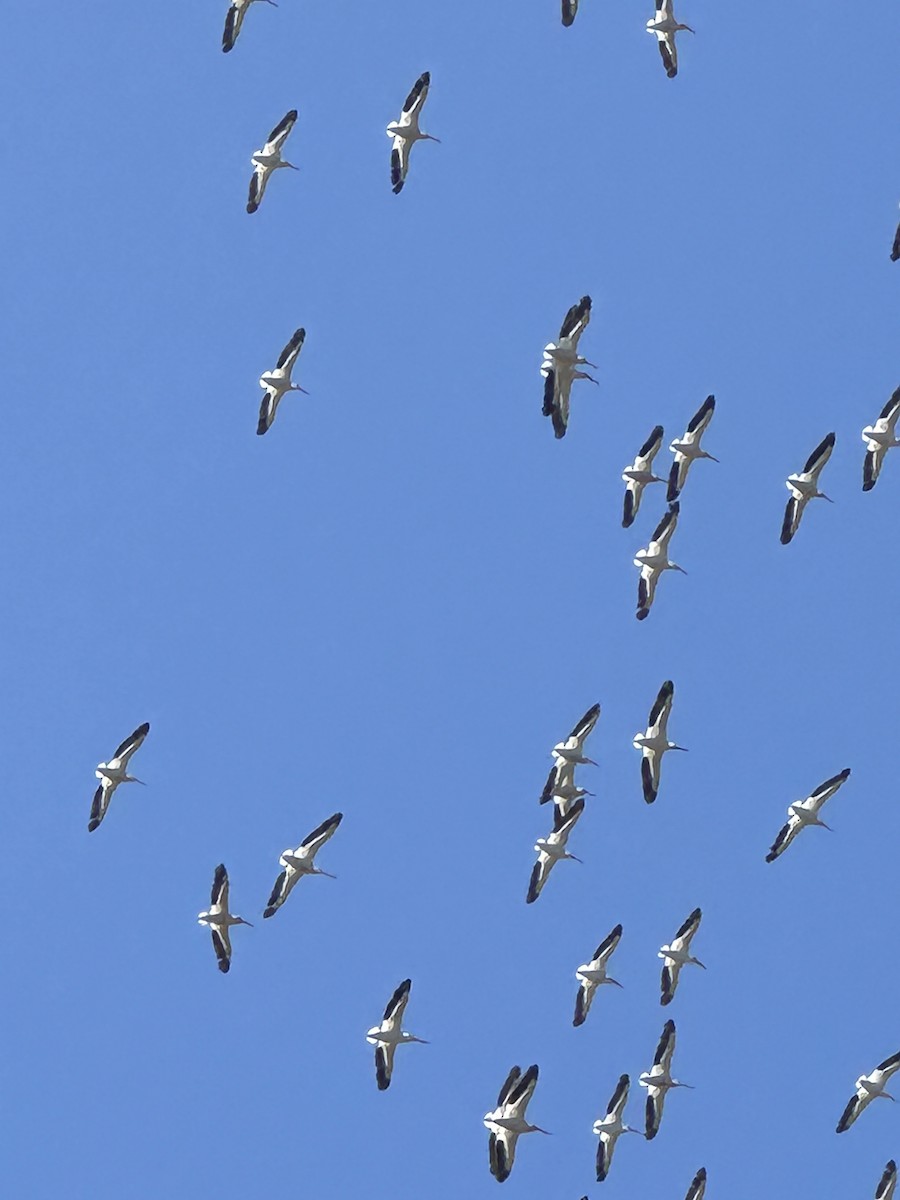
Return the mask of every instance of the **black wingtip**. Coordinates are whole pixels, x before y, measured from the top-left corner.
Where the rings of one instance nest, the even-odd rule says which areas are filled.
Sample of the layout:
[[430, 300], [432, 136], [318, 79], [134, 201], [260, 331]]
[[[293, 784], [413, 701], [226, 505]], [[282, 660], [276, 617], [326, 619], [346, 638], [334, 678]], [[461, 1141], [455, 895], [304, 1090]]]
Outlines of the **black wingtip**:
[[269, 907], [264, 910], [263, 915], [263, 919], [270, 918], [278, 910], [274, 907]]
[[88, 832], [92, 832], [96, 830], [99, 826], [101, 822], [98, 820], [91, 820], [88, 824]]
[[642, 608], [637, 611], [636, 616], [637, 620], [641, 621], [645, 619], [649, 614], [649, 608]]
[[766, 856], [765, 861], [768, 863], [774, 862], [777, 856], [774, 852], [769, 852]]
[[218, 967], [220, 972], [228, 974], [230, 967], [230, 963], [226, 960], [220, 960], [218, 963]]

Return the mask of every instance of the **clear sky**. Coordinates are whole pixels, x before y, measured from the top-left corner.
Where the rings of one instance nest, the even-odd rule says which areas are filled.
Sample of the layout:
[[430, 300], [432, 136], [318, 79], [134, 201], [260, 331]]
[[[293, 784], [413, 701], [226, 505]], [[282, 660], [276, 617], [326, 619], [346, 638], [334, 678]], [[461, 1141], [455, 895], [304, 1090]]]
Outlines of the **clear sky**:
[[[219, 50], [226, 3], [96, 3], [11, 6], [0, 85], [5, 151], [3, 379], [3, 870], [3, 1192], [16, 1200], [243, 1200], [298, 1188], [304, 1196], [447, 1200], [495, 1195], [482, 1121], [512, 1063], [541, 1065], [530, 1117], [554, 1135], [522, 1139], [508, 1193], [559, 1200], [596, 1193], [592, 1128], [623, 1071], [636, 1081], [627, 1118], [643, 1118], [637, 1075], [649, 1066], [666, 1015], [678, 1023], [675, 1072], [696, 1088], [671, 1095], [657, 1140], [621, 1142], [603, 1197], [681, 1200], [698, 1166], [709, 1169], [708, 1200], [871, 1195], [886, 1159], [900, 1153], [900, 1106], [876, 1105], [843, 1137], [833, 1131], [856, 1077], [900, 1048], [898, 1009], [895, 593], [900, 451], [864, 496], [860, 432], [898, 384], [898, 266], [888, 262], [899, 200], [897, 50], [873, 3], [741, 8], [681, 0], [680, 76], [669, 81], [645, 25], [653, 5], [589, 0], [565, 30], [556, 0], [254, 4], [233, 54]], [[648, 621], [635, 622], [636, 552], [663, 511], [662, 489], [648, 491], [635, 527], [621, 529], [621, 471], [657, 421], [670, 441], [711, 391], [719, 404], [705, 444], [722, 461], [694, 467], [671, 550], [689, 574], [664, 577]], [[559, 865], [536, 905], [524, 905], [550, 748], [595, 700], [604, 706], [581, 780], [596, 792], [569, 845], [584, 862]], [[594, 299], [583, 347], [602, 385], [575, 384], [569, 436], [557, 443], [541, 413], [540, 351], [584, 292]], [[665, 678], [677, 685], [670, 731], [691, 753], [668, 758], [657, 805], [644, 806], [633, 738]], [[319, 861], [339, 878], [304, 880], [273, 920], [260, 920], [282, 853], [337, 809], [346, 817]], [[414, 980], [406, 1026], [432, 1044], [400, 1049], [391, 1090], [378, 1093], [366, 1033], [404, 977]], [[404, 194], [390, 194], [387, 125], [424, 69], [433, 76], [422, 125], [443, 141], [416, 146]], [[812, 504], [791, 547], [778, 544], [787, 477], [831, 429], [838, 442], [821, 482], [836, 503]], [[97, 833], [86, 830], [96, 764], [145, 719], [152, 731], [132, 766], [148, 787], [121, 788]], [[854, 773], [824, 815], [837, 832], [809, 830], [772, 866], [763, 859], [792, 802], [847, 765]], [[308, 332], [295, 377], [311, 394], [286, 398], [268, 435], [255, 437], [260, 376], [298, 325]], [[256, 925], [235, 931], [232, 973], [218, 973], [208, 932], [195, 924], [220, 860], [230, 870], [232, 907]], [[613, 971], [625, 989], [603, 989], [582, 1029], [571, 1027], [575, 968], [618, 921], [625, 927]], [[258, 214], [245, 214], [250, 154], [291, 107], [300, 110], [286, 153], [301, 171], [275, 175]], [[658, 949], [696, 904], [705, 912], [695, 949], [709, 970], [686, 973], [672, 1007], [660, 1008]]]

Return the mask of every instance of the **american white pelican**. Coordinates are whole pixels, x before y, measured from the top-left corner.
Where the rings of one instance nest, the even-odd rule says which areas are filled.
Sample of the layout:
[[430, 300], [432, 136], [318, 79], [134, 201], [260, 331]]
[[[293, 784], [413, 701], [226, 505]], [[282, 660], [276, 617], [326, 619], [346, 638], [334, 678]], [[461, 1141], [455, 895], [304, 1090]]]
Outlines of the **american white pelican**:
[[692, 1087], [673, 1078], [670, 1073], [671, 1061], [674, 1052], [676, 1036], [675, 1022], [670, 1019], [665, 1024], [656, 1052], [651, 1070], [641, 1074], [639, 1081], [640, 1085], [647, 1088], [645, 1135], [648, 1140], [652, 1140], [657, 1134], [662, 1117], [665, 1100], [668, 1090], [677, 1087]]
[[252, 927], [251, 923], [238, 916], [229, 913], [229, 883], [226, 867], [220, 863], [215, 870], [211, 894], [211, 905], [209, 910], [198, 914], [198, 923], [209, 926], [220, 972], [227, 973], [230, 967], [232, 951], [229, 930], [230, 926], [244, 924]]
[[[222, 43], [223, 52], [228, 52], [233, 48], [241, 29], [243, 21], [247, 11], [254, 0], [233, 0], [227, 12]], [[277, 7], [276, 0], [265, 0], [270, 4]]]
[[99, 763], [95, 772], [95, 777], [101, 781], [94, 794], [89, 818], [88, 831], [93, 832], [104, 819], [112, 797], [119, 784], [129, 782], [144, 782], [126, 774], [130, 758], [140, 748], [150, 728], [148, 721], [136, 729], [116, 750], [110, 761]]
[[823, 498], [831, 502], [829, 497], [818, 490], [818, 477], [831, 455], [836, 440], [833, 431], [820, 443], [807, 460], [802, 473], [789, 475], [786, 485], [791, 495], [786, 507], [780, 539], [783, 545], [790, 543], [798, 528], [804, 509], [811, 498]]
[[772, 862], [784, 852], [799, 833], [808, 825], [815, 825], [830, 829], [819, 817], [819, 813], [824, 804], [842, 785], [852, 772], [848, 768], [823, 783], [810, 795], [802, 801], [792, 803], [788, 808], [788, 821], [779, 832], [766, 858], [766, 862]]
[[525, 1113], [538, 1079], [538, 1065], [532, 1065], [523, 1073], [517, 1065], [512, 1068], [499, 1093], [497, 1107], [484, 1115], [483, 1122], [489, 1131], [489, 1156], [491, 1173], [500, 1183], [507, 1179], [513, 1167], [517, 1140], [521, 1134], [533, 1132], [549, 1133], [539, 1127], [528, 1123], [525, 1119]]
[[690, 944], [699, 927], [702, 917], [701, 909], [697, 906], [680, 927], [675, 937], [670, 945], [663, 945], [658, 953], [658, 957], [664, 960], [661, 978], [661, 1003], [664, 1007], [669, 1004], [675, 995], [682, 966], [690, 963], [705, 969], [704, 964], [690, 954]]
[[652, 473], [652, 463], [660, 448], [664, 432], [662, 425], [656, 425], [640, 449], [633, 463], [625, 468], [621, 478], [626, 482], [622, 527], [629, 528], [638, 514], [644, 487], [654, 482], [666, 482], [662, 478]]
[[593, 1122], [593, 1133], [599, 1136], [596, 1164], [598, 1181], [604, 1181], [607, 1177], [618, 1138], [623, 1133], [640, 1133], [640, 1131], [623, 1123], [622, 1116], [629, 1095], [630, 1079], [626, 1073], [620, 1076], [604, 1117]]
[[289, 391], [294, 390], [308, 394], [300, 385], [291, 382], [291, 374], [305, 340], [305, 329], [301, 328], [296, 330], [280, 354], [275, 368], [264, 373], [259, 380], [259, 385], [266, 391], [261, 403], [257, 431], [257, 435], [264, 435], [274, 422], [278, 406], [281, 400]]
[[568, 27], [573, 24], [577, 12], [579, 0], [562, 0], [562, 22], [563, 26]]
[[305, 875], [321, 875], [331, 878], [336, 877], [314, 866], [314, 861], [316, 854], [335, 832], [342, 819], [342, 813], [338, 812], [326, 820], [304, 839], [296, 849], [289, 848], [285, 850], [279, 860], [283, 869], [276, 881], [262, 917], [266, 918], [271, 917], [284, 903], [296, 883]]
[[685, 1200], [702, 1200], [705, 1194], [707, 1174], [705, 1168], [700, 1168], [693, 1179], [686, 1195]]
[[900, 1051], [881, 1063], [867, 1076], [860, 1076], [855, 1083], [856, 1092], [847, 1105], [836, 1127], [836, 1132], [841, 1133], [847, 1130], [856, 1120], [865, 1108], [875, 1099], [881, 1097], [893, 1100], [896, 1099], [884, 1090], [887, 1083], [900, 1066]]
[[558, 439], [565, 436], [569, 419], [569, 401], [571, 384], [576, 379], [586, 379], [596, 384], [598, 381], [578, 368], [585, 365], [597, 368], [577, 352], [578, 342], [590, 320], [591, 306], [591, 296], [584, 296], [569, 309], [562, 324], [558, 341], [549, 343], [544, 347], [541, 374], [545, 378], [542, 414], [551, 417], [555, 435]]
[[653, 803], [657, 797], [660, 780], [662, 756], [670, 750], [683, 751], [687, 750], [668, 740], [667, 723], [670, 715], [674, 694], [674, 683], [670, 680], [666, 680], [661, 687], [650, 711], [647, 730], [634, 735], [633, 746], [642, 751], [641, 774], [644, 799], [647, 804]]
[[875, 1200], [893, 1200], [897, 1182], [897, 1168], [896, 1163], [892, 1158], [886, 1165], [876, 1190], [875, 1196]]
[[557, 763], [598, 765], [591, 759], [584, 756], [584, 743], [596, 724], [600, 714], [600, 704], [596, 703], [588, 710], [576, 725], [567, 739], [563, 742], [558, 743], [552, 748], [552, 753]]
[[297, 110], [290, 110], [272, 131], [263, 147], [252, 154], [251, 162], [254, 167], [254, 173], [251, 179], [247, 207], [247, 213], [255, 213], [261, 203], [269, 179], [273, 171], [281, 168], [300, 169], [281, 158], [281, 150], [297, 119]]
[[683, 568], [668, 559], [668, 545], [677, 525], [679, 510], [679, 501], [669, 504], [668, 510], [659, 523], [648, 546], [640, 550], [634, 558], [634, 565], [638, 566], [641, 570], [638, 588], [637, 619], [642, 620], [647, 617], [652, 606], [658, 581], [663, 571], [669, 569], [676, 570], [686, 574]]
[[669, 448], [674, 454], [675, 460], [670, 471], [667, 490], [667, 500], [671, 502], [677, 498], [684, 486], [691, 465], [695, 460], [703, 458], [718, 462], [716, 458], [703, 449], [700, 444], [702, 437], [712, 418], [715, 408], [715, 396], [710, 394], [692, 418], [683, 437], [672, 442]]
[[874, 426], [866, 426], [862, 432], [862, 438], [866, 444], [867, 451], [864, 462], [863, 477], [863, 491], [870, 491], [874, 486], [879, 476], [885, 455], [890, 448], [900, 446], [900, 441], [896, 437], [896, 425], [900, 411], [900, 388], [897, 388], [884, 406]]
[[387, 125], [386, 134], [394, 140], [391, 155], [391, 175], [392, 191], [396, 194], [402, 190], [408, 171], [410, 150], [417, 140], [433, 140], [439, 143], [439, 139], [421, 131], [419, 127], [419, 118], [427, 96], [430, 83], [430, 72], [423, 72], [413, 86], [404, 104], [400, 119]]
[[673, 0], [656, 0], [656, 16], [647, 22], [647, 31], [656, 34], [663, 63], [668, 77], [673, 79], [677, 74], [677, 52], [675, 36], [676, 31], [683, 30], [694, 32], [688, 25], [677, 23], [672, 8]]
[[618, 924], [597, 947], [590, 961], [579, 966], [575, 973], [580, 985], [576, 997], [573, 1025], [577, 1027], [583, 1024], [589, 1012], [594, 995], [598, 987], [605, 984], [623, 986], [607, 974], [608, 962], [618, 945], [622, 935], [622, 925]]
[[525, 902], [530, 904], [538, 898], [549, 874], [555, 864], [561, 859], [570, 859], [574, 861], [582, 861], [565, 851], [568, 837], [583, 812], [584, 798], [575, 800], [564, 815], [558, 807], [554, 809], [554, 830], [545, 838], [537, 838], [534, 848], [539, 854], [532, 872]]
[[547, 781], [540, 797], [539, 803], [543, 804], [552, 801], [564, 816], [573, 800], [594, 794], [576, 785], [574, 780], [575, 764], [564, 760], [556, 760], [550, 770]]
[[409, 997], [412, 980], [406, 979], [395, 990], [385, 1009], [384, 1016], [380, 1025], [370, 1029], [366, 1035], [367, 1041], [375, 1046], [375, 1067], [378, 1090], [386, 1090], [391, 1082], [395, 1049], [400, 1044], [414, 1043], [429, 1044], [424, 1040], [401, 1029], [402, 1019]]

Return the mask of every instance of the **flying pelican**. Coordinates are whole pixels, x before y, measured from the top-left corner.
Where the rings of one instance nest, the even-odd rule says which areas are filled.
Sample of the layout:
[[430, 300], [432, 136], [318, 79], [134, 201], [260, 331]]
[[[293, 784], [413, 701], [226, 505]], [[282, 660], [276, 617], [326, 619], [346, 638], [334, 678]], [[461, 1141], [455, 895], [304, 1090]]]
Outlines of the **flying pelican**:
[[896, 437], [896, 425], [900, 411], [900, 388], [897, 388], [883, 408], [874, 426], [866, 426], [862, 432], [862, 437], [866, 445], [867, 451], [864, 462], [863, 477], [863, 491], [870, 491], [874, 486], [879, 476], [885, 455], [890, 448], [900, 446], [900, 441]]
[[669, 505], [668, 510], [659, 523], [647, 548], [641, 549], [634, 558], [634, 564], [641, 569], [638, 590], [637, 619], [642, 620], [647, 617], [652, 606], [659, 577], [664, 570], [671, 569], [686, 573], [683, 568], [668, 559], [668, 545], [677, 525], [680, 503], [676, 501]]
[[690, 954], [690, 944], [699, 927], [702, 917], [701, 908], [694, 909], [681, 926], [671, 944], [662, 946], [657, 956], [664, 960], [661, 979], [661, 1004], [666, 1007], [673, 998], [678, 985], [680, 970], [686, 964], [693, 964], [705, 969], [704, 964]]
[[558, 808], [554, 809], [554, 830], [545, 838], [537, 838], [534, 848], [539, 854], [532, 872], [525, 902], [530, 904], [538, 898], [549, 874], [556, 862], [562, 859], [580, 860], [566, 851], [568, 837], [583, 812], [584, 799], [580, 798], [573, 802], [566, 813], [562, 814]]
[[895, 1191], [897, 1180], [897, 1168], [896, 1163], [893, 1159], [888, 1161], [876, 1190], [875, 1196], [875, 1200], [892, 1200]]
[[281, 400], [289, 391], [294, 390], [308, 394], [300, 385], [291, 382], [291, 374], [305, 340], [305, 329], [301, 328], [296, 330], [280, 354], [275, 368], [264, 373], [259, 380], [260, 387], [264, 388], [266, 393], [261, 403], [257, 431], [257, 435], [264, 435], [274, 422], [278, 406]]
[[557, 743], [551, 751], [558, 764], [567, 763], [573, 765], [581, 764], [598, 765], [591, 759], [584, 756], [584, 743], [592, 731], [600, 715], [600, 704], [596, 703], [587, 711], [564, 742]]
[[660, 448], [663, 436], [663, 426], [656, 425], [640, 449], [633, 463], [625, 468], [621, 478], [626, 482], [622, 527], [629, 528], [638, 514], [644, 487], [654, 482], [666, 482], [662, 478], [652, 473], [652, 463]]
[[835, 434], [832, 432], [821, 442], [809, 457], [802, 473], [789, 475], [786, 485], [791, 495], [786, 507], [780, 541], [784, 544], [788, 544], [796, 534], [805, 507], [809, 500], [816, 497], [823, 498], [831, 502], [829, 497], [818, 490], [818, 476], [829, 459], [835, 443]]
[[491, 1174], [501, 1183], [508, 1178], [513, 1166], [517, 1140], [521, 1134], [533, 1132], [549, 1132], [525, 1121], [525, 1113], [538, 1079], [538, 1065], [532, 1065], [523, 1073], [518, 1065], [512, 1068], [500, 1091], [496, 1108], [484, 1115], [483, 1122], [489, 1131], [489, 1154]]
[[99, 763], [95, 772], [95, 777], [101, 781], [94, 794], [89, 818], [88, 831], [93, 832], [104, 819], [112, 797], [119, 784], [129, 782], [144, 782], [126, 774], [130, 758], [141, 746], [150, 728], [149, 722], [145, 722], [136, 729], [116, 750], [110, 761]]
[[623, 1123], [622, 1114], [628, 1099], [630, 1080], [626, 1073], [620, 1076], [604, 1117], [594, 1122], [592, 1132], [600, 1137], [597, 1153], [597, 1181], [604, 1181], [607, 1177], [618, 1137], [626, 1132], [639, 1133], [641, 1132]]
[[589, 962], [579, 966], [575, 973], [580, 985], [576, 997], [573, 1025], [577, 1027], [583, 1024], [589, 1012], [594, 994], [599, 986], [609, 984], [621, 987], [620, 983], [607, 974], [608, 961], [617, 947], [622, 935], [622, 925], [618, 924], [598, 946]]
[[300, 169], [281, 158], [281, 150], [297, 119], [297, 110], [290, 110], [272, 131], [263, 147], [252, 154], [251, 162], [254, 167], [254, 173], [251, 179], [247, 207], [247, 213], [255, 213], [261, 203], [270, 175], [279, 168]]
[[316, 854], [335, 832], [342, 819], [342, 813], [335, 813], [316, 828], [312, 833], [307, 836], [296, 850], [290, 849], [285, 850], [279, 860], [283, 869], [276, 881], [263, 916], [265, 918], [271, 917], [283, 904], [297, 882], [305, 875], [322, 875], [332, 878], [336, 877], [314, 866], [314, 861]]
[[592, 302], [590, 296], [584, 296], [569, 309], [562, 324], [558, 341], [549, 343], [544, 347], [541, 373], [545, 378], [542, 414], [551, 417], [556, 438], [565, 437], [569, 418], [569, 399], [571, 384], [576, 379], [586, 379], [595, 384], [599, 381], [577, 368], [584, 365], [597, 368], [577, 352], [578, 342], [589, 322]]
[[705, 1194], [707, 1174], [705, 1168], [700, 1168], [693, 1179], [686, 1195], [685, 1200], [702, 1200]]
[[555, 760], [538, 803], [544, 804], [552, 800], [557, 809], [564, 815], [568, 810], [572, 801], [593, 794], [585, 789], [577, 786], [574, 781], [575, 764], [565, 760]]
[[663, 63], [668, 77], [673, 79], [677, 74], [677, 52], [675, 36], [676, 31], [683, 30], [694, 32], [688, 25], [677, 23], [672, 10], [673, 0], [656, 0], [656, 16], [647, 22], [647, 31], [656, 34]]
[[634, 735], [633, 746], [642, 751], [641, 773], [644, 799], [647, 804], [653, 803], [657, 797], [660, 779], [662, 757], [667, 751], [674, 750], [685, 751], [686, 749], [668, 740], [667, 725], [674, 695], [674, 683], [670, 680], [666, 680], [661, 687], [650, 711], [647, 730]]
[[402, 1018], [409, 998], [411, 979], [406, 979], [395, 990], [385, 1009], [383, 1020], [380, 1025], [370, 1029], [366, 1035], [367, 1041], [375, 1046], [375, 1065], [378, 1090], [386, 1090], [391, 1082], [395, 1049], [400, 1044], [414, 1043], [429, 1044], [424, 1040], [401, 1029]]
[[860, 1076], [855, 1083], [856, 1093], [848, 1103], [836, 1127], [836, 1132], [841, 1133], [847, 1130], [856, 1120], [865, 1108], [875, 1099], [881, 1097], [893, 1100], [896, 1099], [883, 1089], [891, 1077], [900, 1067], [900, 1051], [881, 1063], [867, 1076]]
[[563, 26], [568, 27], [573, 24], [577, 12], [579, 0], [562, 0], [562, 22]]
[[683, 437], [672, 442], [669, 448], [676, 457], [670, 471], [667, 490], [667, 500], [671, 502], [677, 498], [684, 486], [691, 464], [697, 459], [705, 458], [718, 463], [716, 458], [700, 447], [701, 439], [711, 420], [715, 409], [715, 396], [710, 394], [692, 418]]
[[[234, 46], [239, 34], [247, 11], [254, 0], [233, 0], [227, 12], [222, 44], [223, 52], [229, 52]], [[270, 4], [277, 7], [276, 0], [265, 0]]]
[[809, 825], [816, 825], [830, 829], [818, 816], [823, 805], [842, 785], [852, 772], [848, 768], [826, 781], [804, 800], [793, 803], [788, 807], [788, 820], [778, 834], [766, 858], [766, 862], [772, 862], [783, 853], [802, 829]]
[[419, 130], [419, 118], [427, 96], [430, 83], [430, 72], [423, 72], [413, 86], [404, 104], [401, 115], [397, 122], [391, 122], [386, 129], [386, 134], [394, 140], [391, 155], [391, 176], [392, 190], [396, 195], [403, 189], [408, 170], [410, 149], [417, 140], [440, 140]]
[[229, 971], [232, 952], [229, 930], [230, 926], [244, 924], [252, 927], [251, 923], [229, 912], [229, 883], [227, 871], [223, 864], [219, 864], [215, 870], [211, 894], [211, 905], [209, 910], [198, 914], [198, 923], [208, 926], [211, 930], [212, 940], [218, 963], [219, 970], [225, 974]]
[[692, 1087], [673, 1078], [670, 1073], [671, 1060], [674, 1052], [676, 1036], [675, 1022], [670, 1019], [665, 1024], [656, 1052], [651, 1070], [640, 1075], [639, 1080], [640, 1085], [648, 1089], [646, 1104], [646, 1138], [651, 1141], [658, 1132], [663, 1112], [664, 1103], [668, 1090], [675, 1087]]

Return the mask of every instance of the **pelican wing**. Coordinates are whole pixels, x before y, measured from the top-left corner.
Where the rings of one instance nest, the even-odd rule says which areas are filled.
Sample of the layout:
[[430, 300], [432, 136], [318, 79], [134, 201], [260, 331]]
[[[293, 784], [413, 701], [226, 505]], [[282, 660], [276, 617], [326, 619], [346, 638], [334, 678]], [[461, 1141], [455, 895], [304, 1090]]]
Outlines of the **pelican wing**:
[[514, 1083], [507, 1094], [504, 1116], [524, 1118], [526, 1110], [534, 1091], [539, 1075], [539, 1067], [533, 1063]]
[[696, 1174], [689, 1187], [685, 1200], [702, 1200], [705, 1194], [707, 1177], [705, 1168], [701, 1168]]
[[622, 526], [627, 529], [633, 524], [640, 506], [644, 485], [632, 480], [627, 480], [624, 498]]
[[557, 368], [546, 368], [543, 410], [544, 414], [551, 416], [555, 437], [559, 439], [563, 438], [566, 433], [569, 419], [570, 397], [572, 374], [571, 370]]
[[93, 832], [101, 823], [105, 816], [108, 809], [110, 800], [115, 788], [108, 780], [103, 779], [96, 789], [93, 798], [89, 818], [88, 831]]
[[219, 864], [215, 870], [211, 893], [211, 905], [210, 909], [211, 913], [229, 912], [229, 881], [227, 872], [224, 864]]
[[715, 395], [709, 395], [691, 419], [687, 427], [686, 438], [693, 434], [693, 440], [699, 440], [711, 421], [715, 408]]
[[831, 456], [835, 442], [835, 434], [832, 432], [826, 436], [809, 457], [804, 467], [804, 474], [809, 474], [816, 477]]
[[247, 212], [252, 214], [256, 212], [262, 200], [271, 170], [263, 164], [256, 164], [250, 181], [247, 206]]
[[261, 153], [267, 157], [280, 152], [296, 121], [298, 116], [297, 110], [290, 110], [271, 131]]
[[291, 889], [297, 873], [286, 867], [278, 876], [274, 885], [266, 908], [263, 913], [263, 918], [269, 918], [283, 905]]
[[592, 967], [596, 965], [605, 964], [617, 947], [622, 935], [622, 924], [617, 924], [596, 949], [590, 964]]
[[668, 679], [662, 685], [651, 709], [649, 717], [647, 736], [666, 736], [667, 723], [671, 710], [674, 694], [674, 682]]
[[572, 25], [576, 16], [578, 7], [578, 0], [562, 0], [562, 22], [563, 26], [568, 27]]
[[516, 1065], [512, 1067], [502, 1086], [498, 1095], [497, 1108], [500, 1109], [506, 1104], [512, 1091], [522, 1074], [520, 1067]]
[[398, 194], [403, 188], [408, 173], [410, 142], [404, 137], [397, 135], [394, 139], [391, 154], [391, 182], [393, 194]]
[[599, 703], [595, 703], [583, 716], [572, 731], [569, 737], [577, 742], [583, 742], [590, 734], [595, 726], [600, 715], [601, 707]]
[[139, 749], [148, 733], [150, 726], [148, 721], [141, 725], [126, 739], [117, 747], [113, 758], [108, 765], [114, 769], [119, 768], [126, 769], [131, 756]]
[[299, 328], [294, 333], [281, 352], [277, 361], [276, 369], [287, 369], [288, 373], [291, 372], [302, 348], [306, 336], [304, 328]]
[[634, 465], [636, 470], [650, 470], [661, 445], [664, 434], [663, 426], [656, 425], [638, 452]]
[[897, 1181], [897, 1168], [896, 1163], [892, 1158], [886, 1165], [876, 1190], [875, 1196], [875, 1200], [893, 1200], [895, 1190]]
[[880, 472], [886, 449], [882, 447], [872, 450], [868, 450], [865, 456], [863, 470], [863, 491], [869, 491], [874, 487]]
[[422, 73], [413, 86], [404, 103], [400, 123], [409, 124], [414, 116], [420, 112], [426, 100], [430, 83], [430, 72], [426, 71]]
[[900, 386], [892, 394], [890, 398], [885, 404], [879, 415], [879, 421], [883, 421], [887, 422], [887, 429], [891, 429], [895, 426], [900, 414]]
[[232, 4], [227, 11], [222, 42], [222, 50], [227, 53], [233, 48], [241, 29], [246, 9], [245, 5]]
[[[674, 32], [659, 30], [655, 30], [662, 61], [668, 77], [673, 79], [677, 74], [677, 52]], [[648, 1098], [648, 1106], [650, 1102]]]
[[595, 993], [598, 985], [592, 980], [580, 979], [576, 995], [575, 1008], [573, 1019], [573, 1026], [577, 1027], [583, 1024], [589, 1011]]
[[566, 782], [574, 782], [574, 765], [563, 760], [555, 760], [549, 771], [547, 780], [540, 796], [539, 803], [544, 804], [551, 801], [555, 797], [557, 787], [564, 786]]
[[411, 986], [411, 979], [406, 979], [396, 988], [385, 1008], [382, 1024], [382, 1029], [398, 1029], [402, 1024], [402, 1019], [409, 997]]
[[375, 1061], [376, 1079], [378, 1090], [386, 1090], [390, 1084], [393, 1070], [394, 1054], [396, 1047], [396, 1043], [386, 1043], [378, 1042], [375, 1049]]
[[491, 1174], [501, 1183], [508, 1178], [514, 1163], [516, 1145], [519, 1134], [502, 1127], [497, 1127], [496, 1131], [491, 1130], [489, 1138], [489, 1153]]
[[541, 850], [538, 854], [538, 858], [533, 868], [526, 896], [526, 903], [533, 903], [539, 896], [556, 860]]
[[801, 820], [792, 814], [786, 824], [781, 828], [766, 857], [766, 862], [772, 862], [785, 851], [797, 835], [801, 827]]
[[219, 970], [223, 973], [229, 972], [232, 952], [228, 927], [214, 925], [210, 927], [213, 946], [216, 954]]
[[851, 771], [848, 767], [818, 786], [812, 794], [799, 803], [798, 807], [817, 813], [829, 798], [835, 794], [850, 775]]
[[667, 1089], [658, 1089], [651, 1084], [648, 1088], [648, 1093], [645, 1106], [645, 1136], [647, 1140], [652, 1140], [658, 1133], [663, 1113]]
[[900, 1067], [900, 1051], [886, 1059], [876, 1067], [872, 1074], [873, 1082], [880, 1084], [885, 1084]]
[[577, 303], [570, 307], [562, 324], [560, 332], [560, 340], [568, 339], [573, 352], [577, 351], [577, 345], [581, 335], [589, 323], [592, 303], [590, 296], [583, 296]]
[[257, 435], [264, 435], [273, 424], [281, 396], [275, 388], [267, 386], [261, 402], [257, 428]]
[[789, 544], [793, 538], [799, 526], [803, 511], [807, 502], [806, 497], [799, 497], [792, 494], [787, 503], [784, 516], [780, 540], [782, 544]]
[[630, 1084], [630, 1080], [627, 1074], [620, 1075], [620, 1077], [609, 1103], [606, 1115], [620, 1117], [623, 1111], [628, 1098]]
[[646, 803], [651, 805], [656, 800], [660, 783], [662, 755], [655, 750], [645, 746], [642, 751], [641, 773], [643, 796]]
[[675, 1047], [676, 1029], [674, 1021], [669, 1019], [664, 1026], [653, 1061], [653, 1067], [662, 1067], [665, 1072], [669, 1071]]
[[652, 606], [659, 578], [660, 572], [651, 567], [642, 564], [640, 577], [638, 583], [637, 619], [642, 620], [646, 618]]

